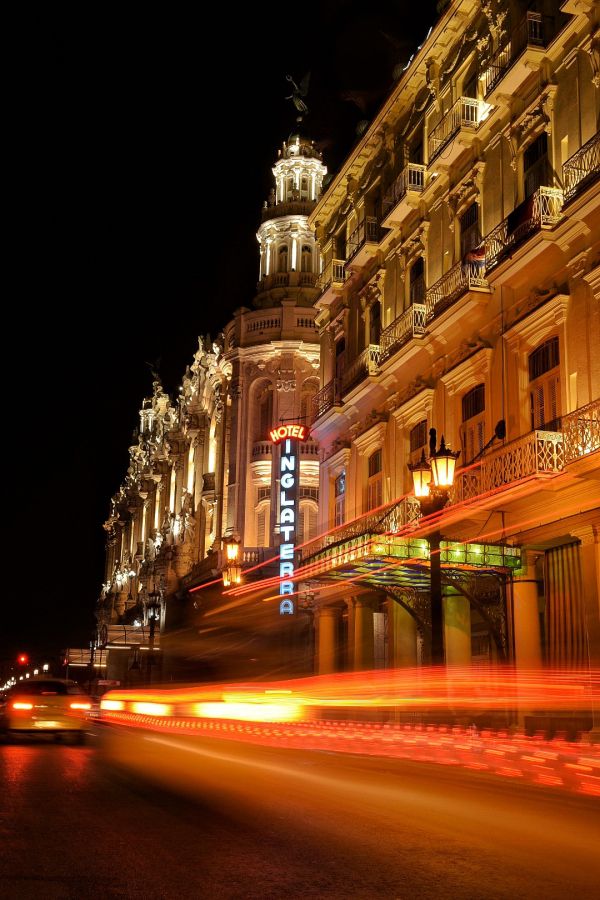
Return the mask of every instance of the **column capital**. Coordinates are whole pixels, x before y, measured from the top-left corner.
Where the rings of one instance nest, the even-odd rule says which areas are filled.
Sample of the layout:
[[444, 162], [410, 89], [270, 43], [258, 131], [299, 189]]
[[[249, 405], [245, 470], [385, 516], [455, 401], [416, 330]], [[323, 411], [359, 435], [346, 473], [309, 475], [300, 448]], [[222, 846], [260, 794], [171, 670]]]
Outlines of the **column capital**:
[[582, 545], [595, 544], [600, 543], [600, 524], [589, 524], [575, 527], [570, 530], [571, 536], [579, 540]]
[[324, 617], [323, 618], [327, 617], [331, 618], [335, 617], [340, 616], [342, 611], [340, 607], [334, 606], [325, 606], [323, 607], [318, 607], [315, 611], [318, 618]]

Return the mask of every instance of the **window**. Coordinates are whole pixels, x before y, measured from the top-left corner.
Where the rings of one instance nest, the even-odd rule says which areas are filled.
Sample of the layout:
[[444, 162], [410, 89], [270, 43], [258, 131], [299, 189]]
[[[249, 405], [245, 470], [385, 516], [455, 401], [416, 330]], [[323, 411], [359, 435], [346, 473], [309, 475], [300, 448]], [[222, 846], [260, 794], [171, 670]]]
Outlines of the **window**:
[[427, 420], [425, 419], [416, 424], [411, 430], [409, 436], [410, 458], [410, 463], [414, 464], [420, 461], [423, 452], [427, 447]]
[[462, 416], [461, 437], [463, 452], [463, 457], [465, 464], [469, 464], [482, 451], [485, 444], [485, 384], [479, 384], [464, 395], [462, 399]]
[[278, 266], [278, 272], [283, 273], [288, 271], [288, 249], [287, 245], [283, 245], [279, 247]]
[[376, 300], [371, 306], [369, 310], [369, 342], [372, 344], [379, 345], [381, 326], [381, 304], [379, 300]]
[[345, 339], [343, 338], [337, 340], [335, 346], [335, 370], [336, 378], [341, 379], [345, 368]]
[[524, 191], [525, 199], [529, 198], [536, 192], [539, 187], [547, 184], [548, 180], [547, 136], [544, 131], [537, 139], [533, 141], [525, 151], [523, 156], [524, 164]]
[[309, 200], [309, 183], [308, 178], [303, 176], [301, 179], [300, 195], [300, 199], [305, 200]]
[[410, 268], [410, 303], [424, 303], [425, 293], [424, 266], [424, 261], [423, 257], [419, 257]]
[[299, 505], [298, 538], [299, 542], [302, 543], [311, 540], [316, 536], [317, 530], [317, 505], [309, 501], [302, 501]]
[[528, 363], [530, 387], [530, 416], [532, 429], [545, 429], [551, 431], [560, 430], [560, 393], [559, 346], [557, 337], [553, 337], [541, 345], [529, 355]]
[[368, 462], [368, 479], [367, 488], [368, 492], [367, 501], [367, 509], [374, 509], [382, 505], [383, 499], [382, 451], [380, 448], [370, 456]]
[[257, 500], [259, 503], [264, 500], [270, 499], [271, 489], [269, 485], [265, 487], [259, 487], [258, 489]]
[[345, 504], [346, 482], [346, 474], [345, 470], [335, 479], [334, 489], [335, 499], [335, 504], [334, 523], [336, 527], [343, 524], [345, 520]]
[[273, 394], [268, 384], [258, 393], [257, 400], [257, 414], [255, 420], [255, 441], [264, 441], [268, 439], [269, 431], [273, 426]]
[[310, 245], [303, 245], [301, 251], [301, 272], [308, 272], [312, 271], [312, 251]]
[[265, 503], [257, 510], [257, 526], [256, 530], [257, 538], [257, 547], [264, 547], [269, 545], [266, 539], [267, 533], [266, 525], [269, 511], [269, 504]]
[[479, 207], [477, 203], [473, 203], [460, 217], [461, 259], [464, 259], [468, 252], [479, 246], [481, 242], [481, 237], [479, 225]]

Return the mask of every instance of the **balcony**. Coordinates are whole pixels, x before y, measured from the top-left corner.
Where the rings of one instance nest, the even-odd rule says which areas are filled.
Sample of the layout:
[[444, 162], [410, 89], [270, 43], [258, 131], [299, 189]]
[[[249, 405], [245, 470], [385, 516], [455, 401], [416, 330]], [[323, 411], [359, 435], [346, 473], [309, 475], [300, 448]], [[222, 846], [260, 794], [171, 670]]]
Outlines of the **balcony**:
[[594, 183], [600, 175], [600, 132], [597, 133], [563, 164], [563, 174], [564, 202], [567, 203]]
[[427, 169], [422, 165], [409, 163], [401, 172], [390, 186], [383, 200], [383, 212], [382, 227], [390, 228], [401, 224], [409, 211], [417, 205], [420, 195], [424, 189]]
[[485, 264], [487, 274], [511, 254], [532, 235], [543, 229], [551, 229], [561, 220], [562, 212], [563, 195], [561, 190], [548, 187], [540, 187], [534, 194], [523, 202], [484, 239], [485, 247]]
[[359, 267], [365, 264], [371, 256], [373, 256], [377, 249], [381, 234], [381, 228], [376, 217], [366, 217], [354, 230], [350, 235], [346, 243], [346, 267], [350, 266]]
[[418, 500], [412, 497], [406, 497], [399, 501], [394, 501], [361, 516], [348, 523], [337, 528], [333, 531], [323, 535], [304, 545], [300, 551], [303, 565], [310, 559], [329, 547], [341, 544], [354, 538], [372, 534], [394, 534], [413, 522], [417, 521], [421, 514], [420, 504]]
[[323, 387], [312, 399], [312, 421], [313, 423], [326, 414], [333, 407], [341, 405], [341, 383], [338, 378], [334, 378]]
[[556, 474], [563, 470], [565, 462], [565, 447], [563, 435], [560, 431], [549, 431], [535, 430], [518, 439], [507, 444], [483, 457], [481, 462], [457, 471], [452, 498], [453, 503], [469, 500], [483, 493], [490, 492], [534, 476]]
[[271, 441], [259, 441], [254, 443], [252, 449], [252, 461], [260, 460], [265, 457], [271, 457], [273, 445]]
[[380, 345], [370, 344], [349, 364], [343, 376], [343, 394], [347, 394], [362, 381], [367, 377], [374, 376], [379, 374], [380, 351]]
[[565, 463], [570, 463], [582, 459], [600, 450], [600, 400], [596, 400], [562, 417], [562, 427], [564, 442], [564, 455]]
[[[448, 165], [455, 161], [472, 139], [474, 133], [480, 125], [488, 116], [491, 109], [490, 105], [477, 99], [466, 97], [461, 97], [448, 112], [431, 132], [428, 139], [428, 156], [430, 164], [437, 157], [448, 147], [442, 162]], [[464, 131], [461, 141], [453, 141], [452, 146], [448, 146], [455, 136]]]
[[257, 291], [262, 292], [279, 288], [310, 287], [315, 287], [318, 280], [317, 274], [312, 272], [303, 272], [292, 271], [288, 272], [277, 272], [266, 275], [257, 283]]
[[413, 338], [424, 336], [426, 328], [426, 306], [422, 304], [413, 304], [380, 334], [380, 359], [382, 363], [393, 355]]
[[431, 287], [427, 290], [425, 302], [426, 310], [426, 321], [429, 322], [450, 307], [463, 296], [471, 291], [489, 293], [489, 287], [485, 277], [486, 269], [482, 261], [476, 261], [460, 262], [451, 269]]
[[510, 36], [508, 42], [495, 53], [488, 67], [481, 75], [484, 97], [491, 98], [497, 87], [504, 94], [511, 95], [516, 91], [536, 67], [544, 56], [544, 50], [550, 39], [553, 20], [534, 12], [528, 12], [525, 18]]
[[261, 223], [273, 219], [277, 219], [286, 216], [309, 216], [316, 205], [316, 200], [289, 200], [278, 204], [264, 207], [261, 212]]
[[317, 284], [320, 290], [320, 300], [331, 299], [340, 292], [346, 279], [345, 260], [331, 259], [327, 264], [318, 279]]

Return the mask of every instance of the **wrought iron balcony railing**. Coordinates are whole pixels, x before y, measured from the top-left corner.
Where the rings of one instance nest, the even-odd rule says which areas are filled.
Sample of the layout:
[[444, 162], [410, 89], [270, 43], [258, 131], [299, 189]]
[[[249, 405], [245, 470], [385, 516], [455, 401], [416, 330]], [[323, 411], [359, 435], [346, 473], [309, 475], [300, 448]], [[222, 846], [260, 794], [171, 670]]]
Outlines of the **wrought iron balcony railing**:
[[383, 361], [391, 356], [414, 337], [424, 335], [426, 328], [426, 306], [422, 304], [413, 304], [380, 334], [380, 361]]
[[548, 44], [552, 19], [530, 11], [510, 36], [506, 44], [497, 50], [487, 68], [482, 75], [484, 94], [486, 98], [528, 47], [543, 48]]
[[379, 242], [381, 231], [377, 218], [373, 217], [366, 217], [354, 230], [350, 235], [346, 243], [346, 266], [351, 260], [366, 243], [372, 243], [376, 244]]
[[431, 287], [427, 290], [425, 303], [426, 309], [426, 318], [428, 322], [451, 306], [462, 296], [472, 289], [481, 290], [488, 289], [488, 283], [485, 277], [486, 269], [484, 260], [471, 262], [459, 262], [454, 266]]
[[597, 133], [563, 164], [563, 176], [564, 198], [566, 204], [600, 177], [600, 132]]
[[541, 187], [522, 203], [505, 219], [484, 238], [485, 248], [485, 264], [487, 273], [510, 255], [521, 244], [533, 234], [544, 228], [551, 228], [560, 221], [562, 214], [563, 193], [559, 188]]
[[535, 430], [487, 454], [478, 462], [457, 471], [451, 495], [452, 503], [465, 502], [479, 495], [520, 481], [533, 475], [559, 473], [565, 466], [565, 444], [562, 431], [549, 431]]
[[314, 422], [326, 413], [332, 407], [341, 403], [341, 384], [339, 378], [334, 378], [323, 387], [312, 399], [312, 421]]
[[322, 293], [331, 285], [335, 285], [342, 286], [346, 278], [345, 265], [345, 261], [336, 259], [332, 259], [327, 264], [318, 279], [318, 285]]
[[380, 345], [369, 344], [348, 366], [343, 376], [343, 393], [347, 393], [364, 379], [368, 376], [379, 374], [380, 350]]
[[413, 497], [406, 497], [387, 504], [375, 510], [358, 517], [347, 524], [342, 525], [327, 534], [321, 536], [306, 544], [300, 549], [301, 559], [303, 564], [323, 550], [357, 537], [368, 534], [396, 533], [402, 528], [417, 520], [421, 514], [419, 501]]
[[393, 209], [406, 195], [408, 191], [422, 192], [424, 188], [426, 175], [426, 166], [412, 163], [408, 163], [392, 183], [387, 190], [382, 202], [384, 217], [388, 215]]
[[463, 128], [477, 129], [489, 114], [490, 106], [484, 102], [473, 98], [460, 97], [448, 112], [431, 132], [428, 141], [428, 154], [430, 163], [446, 146], [459, 131]]
[[562, 426], [564, 441], [564, 454], [566, 463], [573, 462], [600, 450], [600, 400], [596, 400], [562, 417]]

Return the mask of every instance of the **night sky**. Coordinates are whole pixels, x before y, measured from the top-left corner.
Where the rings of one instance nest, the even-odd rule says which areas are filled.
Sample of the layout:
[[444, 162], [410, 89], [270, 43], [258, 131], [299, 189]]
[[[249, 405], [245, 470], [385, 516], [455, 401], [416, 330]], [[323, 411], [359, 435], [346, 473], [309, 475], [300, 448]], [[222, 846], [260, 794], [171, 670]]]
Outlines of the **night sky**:
[[297, 129], [287, 73], [298, 82], [310, 70], [309, 115], [301, 130], [319, 144], [330, 172], [334, 172], [357, 139], [358, 124], [371, 119], [393, 82], [393, 72], [406, 63], [436, 19], [435, 2], [323, 2], [314, 5], [321, 28], [313, 35], [310, 22], [297, 26], [304, 7], [252, 3], [242, 13], [215, 3], [209, 26], [198, 13], [182, 15], [173, 9], [118, 13], [88, 7], [45, 23], [40, 44], [22, 42], [12, 80], [7, 137], [10, 165], [5, 167], [11, 202], [9, 251], [16, 275], [11, 304], [5, 307], [4, 368], [7, 505], [4, 517], [5, 580], [0, 632], [0, 660], [24, 650], [34, 655], [88, 644], [93, 628], [93, 610], [103, 576], [104, 533], [101, 526], [128, 464], [127, 450], [142, 398], [152, 392], [149, 363], [159, 359], [165, 388], [173, 393], [197, 346], [197, 334], [218, 333], [236, 307], [251, 304], [258, 268], [256, 229], [271, 186], [271, 167], [281, 142]]

